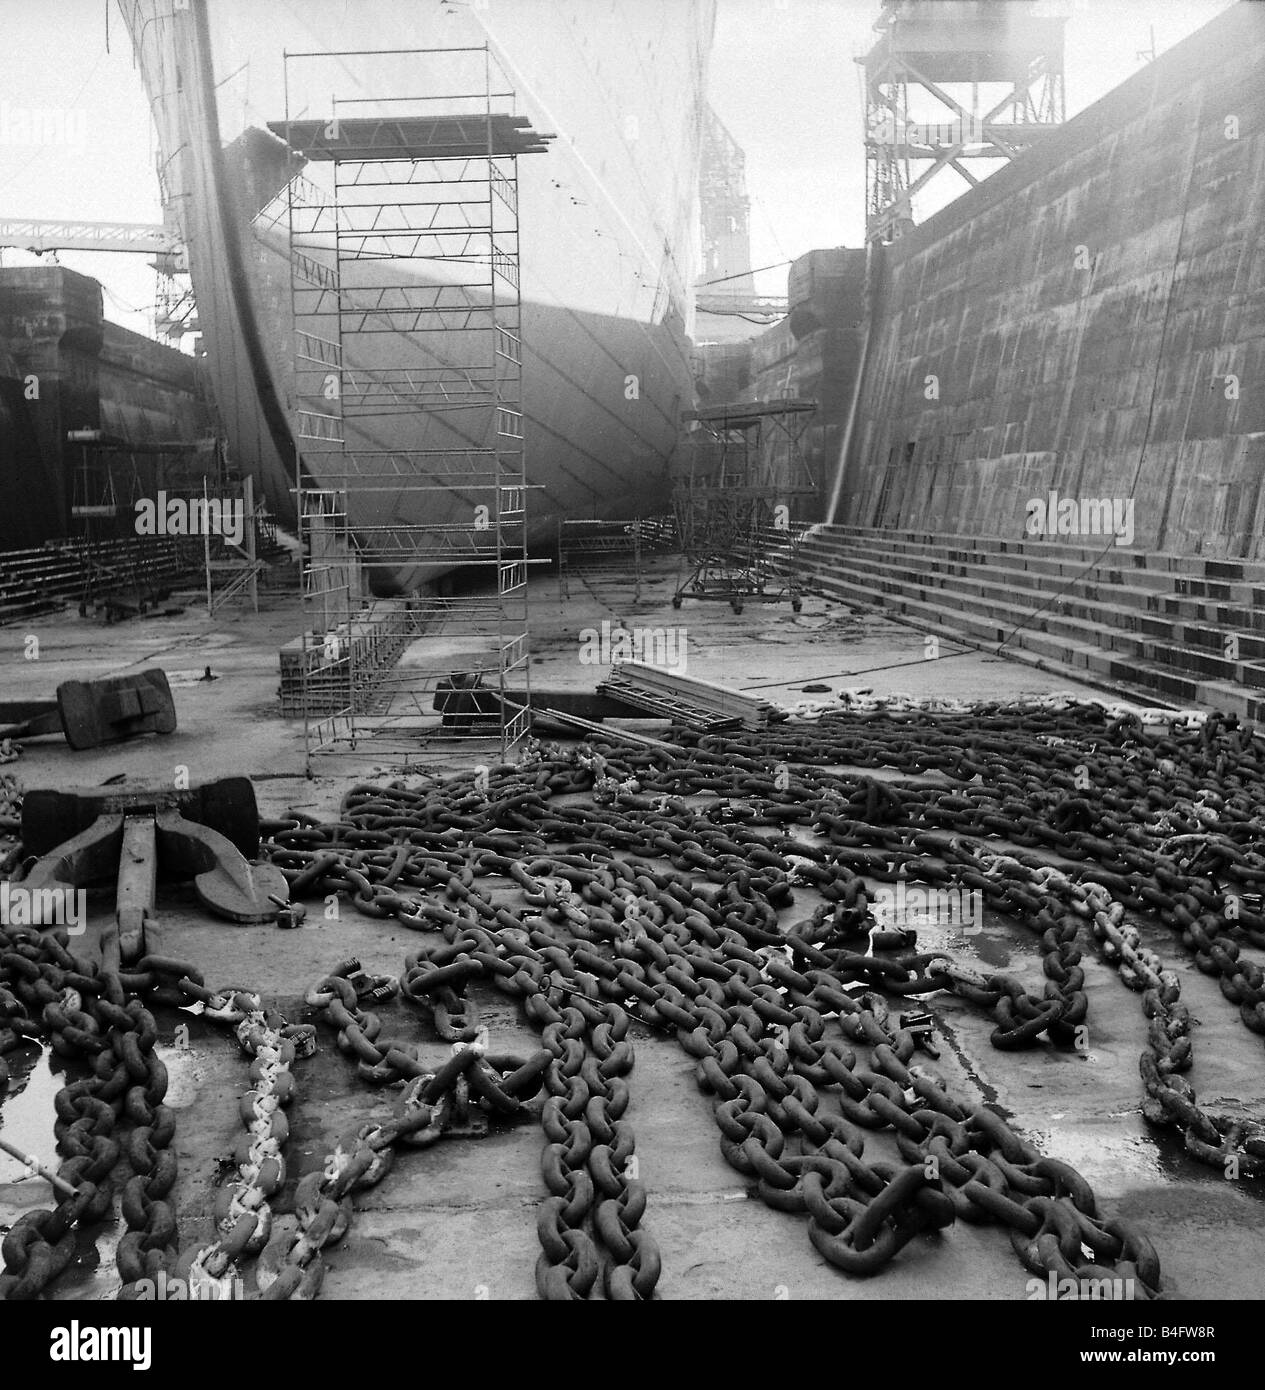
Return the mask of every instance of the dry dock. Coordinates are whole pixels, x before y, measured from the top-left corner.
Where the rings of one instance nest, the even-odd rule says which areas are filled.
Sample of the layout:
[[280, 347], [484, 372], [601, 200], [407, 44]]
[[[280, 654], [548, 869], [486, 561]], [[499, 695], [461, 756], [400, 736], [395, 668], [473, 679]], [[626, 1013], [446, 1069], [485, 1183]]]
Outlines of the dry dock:
[[[1089, 1048], [1001, 1051], [990, 1045], [991, 1018], [956, 995], [930, 995], [939, 1071], [964, 1105], [992, 1104], [1045, 1153], [1076, 1166], [1095, 1190], [1105, 1215], [1125, 1217], [1148, 1233], [1162, 1261], [1166, 1293], [1181, 1298], [1259, 1298], [1259, 1254], [1265, 1230], [1261, 1183], [1203, 1166], [1142, 1119], [1138, 1061], [1148, 1026], [1136, 995], [1088, 948], [1082, 961], [1093, 1029]], [[196, 610], [108, 629], [71, 618], [38, 621], [39, 660], [23, 661], [25, 629], [0, 631], [12, 697], [37, 698], [63, 680], [160, 666], [169, 673], [180, 720], [177, 734], [77, 754], [59, 739], [31, 740], [9, 768], [28, 788], [98, 784], [122, 771], [137, 782], [167, 783], [183, 764], [195, 783], [242, 772], [254, 778], [263, 817], [297, 811], [332, 820], [348, 786], [469, 771], [469, 749], [426, 751], [403, 766], [367, 750], [330, 757], [308, 781], [298, 725], [278, 718], [276, 651], [298, 626], [298, 602], [271, 597], [258, 619], [206, 619]], [[634, 1021], [629, 1112], [648, 1203], [644, 1221], [663, 1257], [657, 1296], [667, 1299], [1025, 1299], [1029, 1279], [1000, 1226], [962, 1223], [916, 1236], [881, 1274], [867, 1280], [834, 1269], [808, 1242], [804, 1217], [772, 1210], [722, 1155], [710, 1098], [695, 1085], [695, 1061], [670, 1037]], [[579, 631], [608, 621], [687, 630], [690, 674], [793, 704], [808, 684], [971, 700], [1006, 700], [1070, 689], [1067, 681], [977, 652], [928, 662], [920, 633], [810, 594], [798, 616], [785, 605], [751, 606], [740, 616], [721, 605], [671, 605], [673, 561], [657, 559], [636, 605], [624, 574], [576, 585], [563, 605], [552, 576], [533, 579], [533, 681], [538, 687], [592, 689], [595, 670], [578, 662]], [[400, 1153], [383, 1182], [356, 1195], [349, 1235], [327, 1249], [323, 1298], [535, 1298], [538, 1208], [545, 1198], [539, 1125], [528, 1122]], [[163, 886], [158, 905], [170, 954], [198, 963], [209, 984], [251, 987], [296, 1023], [306, 1017], [303, 995], [344, 958], [356, 955], [370, 974], [398, 975], [420, 938], [393, 920], [363, 916], [344, 900], [330, 921], [315, 902], [301, 930], [233, 926], [204, 915], [187, 890]], [[182, 1246], [210, 1240], [213, 1193], [242, 1134], [237, 1101], [247, 1087], [246, 1061], [229, 1032], [163, 1008], [158, 1051], [169, 1071], [179, 1177], [173, 1195]], [[1229, 1097], [1254, 1114], [1265, 1104], [1260, 1043], [1163, 925], [1135, 916], [1143, 939], [1179, 976], [1182, 998], [1197, 1021], [1192, 1082], [1205, 1105]], [[337, 1136], [390, 1112], [393, 1090], [364, 1086], [323, 1025], [316, 1057], [296, 1063], [288, 1179], [273, 1206], [284, 1214], [298, 1180], [322, 1164]], [[55, 1164], [52, 1097], [64, 1081], [61, 1060], [29, 1047], [9, 1057], [15, 1078], [0, 1111], [0, 1135]], [[1012, 973], [1037, 992], [1042, 976], [1035, 934], [989, 911], [978, 934], [935, 923], [919, 930], [919, 951], [945, 950], [964, 965]], [[75, 1260], [49, 1296], [73, 1299], [111, 1298], [120, 1286], [112, 1257], [123, 1228], [116, 1216], [81, 1236]], [[477, 981], [472, 987], [494, 1051], [533, 1053], [540, 1037], [515, 1001]], [[412, 1039], [427, 1067], [439, 1067], [452, 1052], [398, 996], [380, 1007], [385, 1035]], [[43, 1182], [0, 1155], [0, 1227], [48, 1198]], [[91, 953], [113, 903], [99, 896], [79, 950]], [[867, 1134], [867, 1160], [897, 1156], [890, 1132]], [[785, 920], [808, 916], [816, 899], [804, 891]], [[895, 770], [857, 769], [857, 775], [895, 780]]]

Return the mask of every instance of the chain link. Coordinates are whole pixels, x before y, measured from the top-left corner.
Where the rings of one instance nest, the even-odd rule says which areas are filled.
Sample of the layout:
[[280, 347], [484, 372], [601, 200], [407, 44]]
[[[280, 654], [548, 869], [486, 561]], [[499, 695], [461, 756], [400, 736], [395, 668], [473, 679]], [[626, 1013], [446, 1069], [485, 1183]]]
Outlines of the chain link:
[[[934, 996], [947, 991], [990, 1014], [997, 1048], [1082, 1047], [1090, 1017], [1081, 952], [1089, 944], [1141, 998], [1148, 1038], [1140, 1061], [1145, 1119], [1176, 1128], [1199, 1160], [1261, 1172], [1265, 1128], [1254, 1115], [1208, 1113], [1190, 1086], [1191, 1022], [1174, 973], [1126, 916], [1141, 912], [1169, 927], [1254, 1033], [1265, 1034], [1265, 976], [1240, 947], [1265, 945], [1265, 858], [1257, 850], [1265, 761], [1253, 735], [1229, 718], [1156, 717], [1067, 698], [938, 710], [854, 699], [847, 711], [815, 711], [758, 733], [699, 737], [680, 730], [681, 754], [592, 743], [577, 751], [538, 744], [527, 762], [415, 791], [403, 785], [353, 787], [334, 824], [296, 815], [268, 824], [264, 854], [288, 876], [292, 897], [339, 895], [368, 917], [391, 918], [421, 934], [398, 980], [369, 977], [351, 960], [314, 986], [306, 1003], [370, 1086], [399, 1088], [392, 1117], [343, 1135], [322, 1166], [299, 1181], [293, 1215], [272, 1218], [269, 1201], [281, 1187], [296, 1032], [247, 991], [209, 993], [192, 967], [154, 957], [114, 978], [70, 955], [64, 936], [13, 929], [0, 934], [0, 1056], [39, 1034], [92, 1071], [58, 1095], [59, 1146], [78, 1196], [22, 1218], [5, 1239], [0, 1293], [36, 1297], [70, 1260], [73, 1225], [100, 1219], [112, 1203], [107, 1178], [120, 1154], [129, 1160], [119, 1267], [128, 1283], [169, 1266], [216, 1280], [257, 1250], [256, 1279], [265, 1299], [314, 1296], [324, 1274], [320, 1251], [347, 1231], [351, 1193], [384, 1178], [396, 1151], [468, 1131], [476, 1112], [504, 1121], [536, 1116], [544, 1135], [537, 1285], [543, 1298], [654, 1298], [661, 1265], [627, 1111], [635, 1024], [678, 1039], [713, 1107], [723, 1155], [768, 1205], [803, 1216], [813, 1248], [849, 1275], [873, 1275], [918, 1237], [960, 1221], [1002, 1223], [1024, 1268], [1071, 1279], [1128, 1278], [1144, 1298], [1161, 1290], [1159, 1259], [1141, 1232], [1104, 1216], [1077, 1170], [1044, 1156], [991, 1107], [960, 1103], [936, 1071]], [[132, 995], [171, 1005], [199, 998], [253, 1056], [235, 1179], [221, 1192], [216, 1243], [175, 1256], [170, 1121], [152, 1014]], [[970, 969], [876, 918], [873, 882], [968, 890], [1037, 936], [1044, 982], [1038, 994], [1003, 972]], [[532, 1058], [489, 1054], [474, 984], [520, 999], [543, 1044]], [[414, 1041], [384, 1036], [380, 1007], [397, 994], [453, 1052], [432, 1071]], [[781, 918], [805, 886], [822, 900], [808, 919], [788, 927]], [[900, 1163], [867, 1158], [867, 1133], [891, 1132]], [[896, 769], [896, 782], [831, 768]]]

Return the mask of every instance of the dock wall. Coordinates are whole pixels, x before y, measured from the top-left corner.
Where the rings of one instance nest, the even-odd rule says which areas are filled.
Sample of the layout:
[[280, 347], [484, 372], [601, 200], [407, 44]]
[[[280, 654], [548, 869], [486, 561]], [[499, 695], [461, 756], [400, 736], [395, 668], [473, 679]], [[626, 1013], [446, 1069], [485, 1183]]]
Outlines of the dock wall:
[[[201, 438], [212, 432], [194, 358], [104, 320], [101, 287], [95, 280], [59, 266], [0, 268], [0, 550], [34, 546], [75, 533], [70, 511], [81, 448], [66, 441], [68, 430], [96, 428], [138, 445]], [[151, 485], [153, 465], [142, 460], [135, 464]], [[117, 468], [130, 470], [134, 461], [120, 453]]]
[[1137, 547], [1253, 559], [1265, 557], [1265, 44], [1265, 5], [1243, 4], [1229, 10], [1082, 113], [1048, 139], [876, 256], [870, 284], [871, 339], [836, 519], [854, 524], [1020, 537], [1034, 497], [1132, 499]]

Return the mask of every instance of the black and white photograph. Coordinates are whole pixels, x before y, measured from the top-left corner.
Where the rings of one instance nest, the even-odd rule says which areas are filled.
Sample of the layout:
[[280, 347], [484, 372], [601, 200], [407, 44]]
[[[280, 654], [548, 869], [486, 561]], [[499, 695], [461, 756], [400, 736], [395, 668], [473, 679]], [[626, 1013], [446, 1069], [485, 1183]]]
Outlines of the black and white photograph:
[[[847, 1303], [871, 1349], [1025, 1346], [1049, 1366], [1214, 1364], [1247, 1352], [1249, 1302], [1265, 1298], [1265, 3], [1223, 0], [0, 0], [0, 1303], [0, 1362], [33, 1374], [184, 1373], [195, 1345], [230, 1372], [381, 1373], [401, 1348], [397, 1303]], [[522, 1325], [533, 1346], [566, 1323]]]

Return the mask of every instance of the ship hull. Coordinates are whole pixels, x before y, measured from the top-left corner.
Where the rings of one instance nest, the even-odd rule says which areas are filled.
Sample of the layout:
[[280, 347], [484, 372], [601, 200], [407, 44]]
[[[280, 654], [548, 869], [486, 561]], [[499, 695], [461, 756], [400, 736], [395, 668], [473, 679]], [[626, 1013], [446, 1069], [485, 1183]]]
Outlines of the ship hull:
[[[522, 107], [540, 125], [559, 124], [555, 149], [519, 160], [523, 348], [522, 379], [529, 541], [538, 548], [556, 535], [559, 519], [631, 517], [665, 511], [681, 412], [693, 404], [688, 291], [695, 261], [699, 121], [712, 19], [710, 0], [619, 4], [613, 20], [626, 43], [647, 32], [661, 47], [651, 68], [672, 90], [656, 90], [628, 73], [602, 79], [587, 70], [588, 21], [567, 0], [527, 2], [515, 33], [501, 38], [525, 89]], [[285, 216], [288, 180], [300, 176], [301, 160], [259, 131], [263, 116], [282, 117], [283, 49], [313, 45], [281, 32], [246, 39], [226, 3], [205, 6], [212, 42], [200, 44], [194, 16], [140, 0], [122, 5], [156, 117], [165, 200], [185, 239], [212, 389], [233, 459], [257, 478], [276, 516], [295, 524], [295, 481], [300, 466], [317, 482], [329, 481], [334, 462], [297, 440], [292, 240]], [[468, 519], [472, 499], [460, 492], [361, 489], [350, 483], [347, 509], [353, 527], [451, 525]], [[348, 447], [368, 452], [468, 447], [459, 427], [419, 412], [385, 412], [348, 423]], [[402, 44], [431, 38], [414, 7], [374, 0], [379, 33], [395, 33]], [[357, 334], [354, 365], [369, 371], [391, 363], [391, 333]], [[431, 565], [372, 569], [378, 591], [411, 587], [446, 568]], [[342, 7], [317, 4], [312, 28], [333, 47], [349, 46], [332, 21]], [[240, 82], [245, 53], [253, 106], [238, 108], [226, 70]], [[391, 273], [427, 284], [433, 267], [392, 262]], [[522, 26], [534, 9], [535, 36]]]

